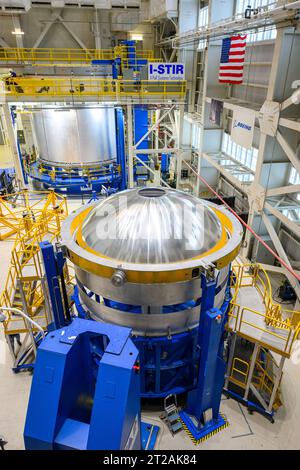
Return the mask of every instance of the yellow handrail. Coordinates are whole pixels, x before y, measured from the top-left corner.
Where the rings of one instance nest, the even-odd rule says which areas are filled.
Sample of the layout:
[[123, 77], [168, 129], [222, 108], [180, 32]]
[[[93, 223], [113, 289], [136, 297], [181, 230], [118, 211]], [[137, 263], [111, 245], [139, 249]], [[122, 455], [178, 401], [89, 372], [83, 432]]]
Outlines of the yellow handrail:
[[[43, 192], [42, 197], [38, 202], [42, 205], [38, 209], [36, 199], [32, 205], [31, 200], [33, 193], [30, 191], [23, 191], [18, 194], [17, 201], [22, 199], [23, 203], [15, 202], [17, 206], [16, 213], [17, 224], [16, 229], [17, 235], [12, 250], [11, 262], [3, 291], [0, 297], [0, 305], [4, 305], [8, 307], [14, 307], [16, 302], [20, 303], [21, 299], [17, 291], [17, 287], [18, 280], [22, 280], [24, 293], [25, 298], [29, 315], [42, 320], [45, 328], [47, 326], [46, 313], [39, 313], [39, 309], [43, 305], [45, 301], [41, 283], [43, 273], [39, 251], [39, 244], [47, 234], [50, 241], [58, 239], [60, 232], [61, 224], [61, 220], [68, 215], [67, 203], [66, 198], [55, 194], [54, 191]], [[7, 319], [4, 323], [4, 329], [6, 334], [10, 334], [26, 331], [26, 324], [9, 313]], [[31, 218], [29, 226], [27, 218], [22, 216], [25, 208]], [[7, 205], [9, 200], [9, 196], [5, 196]], [[28, 268], [30, 272], [28, 276]], [[35, 192], [34, 195], [39, 194]]]
[[26, 97], [26, 96], [43, 98], [46, 97], [92, 97], [96, 98], [105, 97], [109, 97], [113, 98], [138, 96], [142, 97], [161, 96], [166, 97], [170, 96], [179, 97], [184, 97], [186, 90], [186, 80], [164, 80], [160, 81], [143, 80], [139, 82], [134, 80], [118, 80], [89, 77], [85, 76], [81, 78], [43, 78], [39, 77], [13, 78], [4, 79], [4, 86], [1, 91], [0, 94], [15, 97]]
[[[93, 49], [59, 48], [0, 48], [0, 63], [28, 63], [31, 65], [46, 65], [83, 64], [90, 64], [94, 60], [98, 60], [111, 61], [117, 58], [121, 58], [124, 66], [130, 60], [131, 64], [133, 61], [127, 57], [127, 48], [123, 46], [119, 46], [111, 49]], [[161, 61], [161, 59], [155, 59], [153, 56], [154, 54], [152, 50], [140, 50], [135, 48], [135, 55], [137, 60], [144, 59], [152, 61]]]
[[[248, 263], [249, 264], [237, 264], [232, 267], [231, 289], [233, 293], [230, 308], [228, 314], [230, 320], [228, 326], [232, 330], [236, 331], [245, 336], [251, 336], [249, 331], [246, 331], [243, 327], [247, 326], [271, 336], [271, 338], [280, 340], [281, 344], [277, 346], [271, 343], [269, 337], [269, 343], [266, 339], [259, 341], [263, 344], [288, 356], [291, 354], [292, 347], [300, 332], [300, 321], [294, 326], [290, 319], [283, 316], [288, 314], [299, 315], [300, 319], [300, 312], [288, 310], [283, 310], [281, 306], [273, 301], [271, 284], [268, 274], [261, 265]], [[242, 287], [255, 287], [259, 293], [265, 306], [265, 312], [263, 313], [247, 307], [244, 307], [237, 302], [238, 292]], [[247, 312], [256, 318], [253, 322], [243, 318]], [[264, 328], [258, 324], [258, 317], [263, 318], [266, 328]], [[271, 326], [279, 330], [285, 331], [286, 335], [270, 330]], [[253, 335], [253, 340], [260, 340]]]

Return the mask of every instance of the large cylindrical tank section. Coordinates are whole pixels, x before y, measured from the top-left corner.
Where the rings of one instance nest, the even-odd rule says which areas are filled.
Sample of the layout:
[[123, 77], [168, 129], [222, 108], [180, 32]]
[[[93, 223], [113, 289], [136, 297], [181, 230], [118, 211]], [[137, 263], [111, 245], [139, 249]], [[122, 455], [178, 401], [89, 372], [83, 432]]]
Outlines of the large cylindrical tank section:
[[238, 252], [242, 237], [242, 228], [238, 220], [226, 209], [179, 191], [162, 188], [145, 188], [128, 190], [112, 196], [101, 202], [93, 203], [78, 209], [63, 223], [62, 236], [68, 258], [74, 263], [80, 304], [88, 316], [96, 320], [132, 328], [134, 341], [140, 351], [141, 371], [141, 394], [146, 397], [160, 397], [189, 390], [193, 387], [196, 379], [196, 343], [202, 299], [202, 273], [211, 266], [215, 266], [217, 274], [214, 307], [221, 310], [228, 300], [229, 290], [230, 264]]
[[58, 167], [71, 166], [78, 167], [83, 166], [87, 167], [96, 164], [106, 164], [115, 161], [117, 156], [116, 145], [116, 129], [114, 107], [103, 107], [99, 108], [75, 109], [42, 109], [33, 113], [33, 125], [38, 157], [43, 163]]

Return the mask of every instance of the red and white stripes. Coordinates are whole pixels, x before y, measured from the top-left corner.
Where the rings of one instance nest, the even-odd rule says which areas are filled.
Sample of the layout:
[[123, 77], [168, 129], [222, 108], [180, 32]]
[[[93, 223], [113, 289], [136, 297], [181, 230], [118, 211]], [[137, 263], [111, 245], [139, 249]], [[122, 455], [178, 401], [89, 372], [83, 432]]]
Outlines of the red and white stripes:
[[243, 82], [243, 72], [245, 55], [246, 41], [246, 35], [239, 35], [224, 39], [222, 43], [222, 49], [220, 65], [219, 72], [219, 82], [225, 83], [240, 84]]

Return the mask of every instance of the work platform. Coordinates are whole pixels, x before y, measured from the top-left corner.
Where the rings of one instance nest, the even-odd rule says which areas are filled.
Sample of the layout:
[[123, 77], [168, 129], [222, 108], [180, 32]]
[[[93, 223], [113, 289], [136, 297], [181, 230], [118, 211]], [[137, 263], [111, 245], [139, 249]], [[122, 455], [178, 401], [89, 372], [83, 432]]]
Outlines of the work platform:
[[284, 357], [289, 358], [292, 352], [292, 348], [294, 343], [298, 338], [300, 331], [300, 312], [298, 311], [285, 309], [279, 304], [273, 301], [272, 290], [269, 278], [265, 270], [259, 265], [238, 265], [233, 267], [232, 301], [229, 312], [228, 329], [254, 343], [257, 342], [262, 346]]
[[137, 103], [172, 103], [172, 101], [183, 102], [186, 91], [186, 80], [142, 80], [140, 81], [119, 79], [119, 80], [90, 77], [84, 77], [77, 78], [45, 78], [38, 77], [14, 78], [6, 79], [0, 92], [6, 102], [64, 102], [112, 102], [116, 104]]
[[138, 61], [144, 60], [148, 60], [152, 62], [158, 62], [162, 59], [153, 58], [153, 50], [139, 50], [135, 47], [131, 46], [131, 55], [134, 51], [135, 59], [128, 58], [127, 46], [117, 46], [115, 48], [107, 49], [48, 48], [1, 48], [0, 53], [0, 65], [11, 66], [21, 65], [28, 66], [65, 66], [69, 65], [73, 67], [85, 65], [91, 65], [95, 61], [100, 61], [108, 63], [120, 58], [125, 66], [131, 65]]
[[267, 273], [259, 264], [255, 265], [250, 264], [242, 265], [238, 264], [233, 267], [231, 290], [232, 294], [231, 306], [228, 313], [228, 348], [227, 369], [224, 390], [226, 394], [238, 400], [248, 407], [249, 411], [257, 411], [273, 422], [275, 411], [281, 406], [280, 385], [282, 380], [284, 361], [292, 355], [300, 330], [300, 311], [287, 310], [279, 304], [273, 301], [271, 284]]
[[237, 303], [243, 306], [239, 309], [237, 305], [232, 309], [231, 316], [229, 320], [229, 328], [234, 331], [238, 331], [239, 335], [251, 341], [257, 341], [269, 349], [279, 354], [289, 357], [294, 339], [293, 330], [287, 327], [285, 328], [281, 327], [277, 328], [271, 325], [270, 326], [266, 325], [266, 309], [262, 299], [257, 290], [252, 287], [245, 287], [242, 291], [238, 293], [237, 299]]

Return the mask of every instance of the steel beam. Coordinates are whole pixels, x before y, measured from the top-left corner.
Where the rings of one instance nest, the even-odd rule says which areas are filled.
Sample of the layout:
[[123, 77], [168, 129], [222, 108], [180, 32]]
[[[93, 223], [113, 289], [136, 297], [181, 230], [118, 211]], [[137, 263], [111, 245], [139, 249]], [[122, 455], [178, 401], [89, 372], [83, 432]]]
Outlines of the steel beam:
[[279, 130], [278, 129], [276, 136], [278, 142], [281, 146], [290, 161], [295, 168], [298, 173], [300, 174], [300, 161], [296, 154]]
[[[140, 163], [149, 171], [154, 175], [155, 175], [155, 171], [142, 160], [141, 160], [136, 154], [134, 158], [138, 160], [139, 164]], [[170, 187], [168, 183], [166, 183], [160, 176], [160, 182], [164, 185], [171, 189], [171, 185]]]
[[256, 341], [254, 348], [251, 358], [249, 371], [248, 374], [247, 382], [243, 399], [247, 401], [250, 388], [251, 380], [252, 382], [253, 374], [254, 370], [258, 352], [259, 350], [259, 345]]
[[242, 192], [246, 192], [245, 188], [238, 179], [231, 175], [227, 170], [223, 168], [223, 166], [216, 162], [208, 153], [202, 152], [202, 157], [206, 160], [214, 167], [227, 179]]
[[272, 393], [270, 399], [268, 410], [270, 413], [272, 410], [273, 406], [276, 396], [277, 391], [279, 387], [281, 379], [283, 367], [285, 361], [285, 357], [283, 356], [282, 355], [280, 362], [273, 387]]
[[[292, 268], [291, 264], [287, 255], [277, 234], [275, 229], [266, 213], [262, 212], [262, 219], [267, 230], [278, 254], [287, 265]], [[300, 287], [298, 281], [285, 269], [285, 274], [292, 286], [296, 293], [298, 298], [300, 299]]]
[[175, 107], [175, 105], [174, 105], [162, 115], [149, 129], [138, 142], [134, 145], [134, 149], [137, 149], [141, 143], [141, 142], [145, 140], [152, 131], [157, 128], [160, 123]]
[[300, 121], [295, 120], [286, 118], [281, 118], [280, 116], [279, 121], [279, 125], [290, 129], [295, 131], [300, 132]]
[[11, 48], [11, 46], [9, 46], [5, 40], [1, 37], [0, 38], [0, 46], [3, 48]]
[[176, 187], [178, 190], [181, 182], [182, 158], [182, 153], [183, 153], [181, 149], [183, 132], [184, 110], [184, 105], [180, 105], [179, 112], [177, 118], [177, 137], [175, 140], [178, 150], [176, 154]]
[[271, 203], [266, 202], [265, 204], [265, 208], [271, 213], [275, 216], [287, 227], [298, 237], [300, 238], [300, 227], [289, 219], [289, 218], [284, 215], [277, 209], [270, 204]]
[[290, 184], [290, 185], [274, 188], [267, 190], [266, 195], [266, 197], [273, 196], [281, 195], [284, 194], [295, 193], [300, 192], [300, 184]]
[[88, 51], [88, 49], [85, 45], [80, 39], [73, 31], [65, 22], [61, 16], [59, 14], [57, 19], [60, 21], [60, 22], [65, 28], [69, 33], [82, 49]]
[[59, 17], [61, 12], [61, 10], [58, 12], [54, 12], [50, 17], [49, 22], [47, 22], [33, 46], [33, 48], [38, 48], [48, 32], [54, 23]]
[[[17, 29], [21, 31], [21, 28], [19, 16], [12, 16], [13, 25], [15, 29], [16, 31]], [[16, 34], [15, 36], [16, 40], [17, 48], [22, 48], [24, 47], [23, 42], [23, 36], [22, 34], [18, 35]]]

